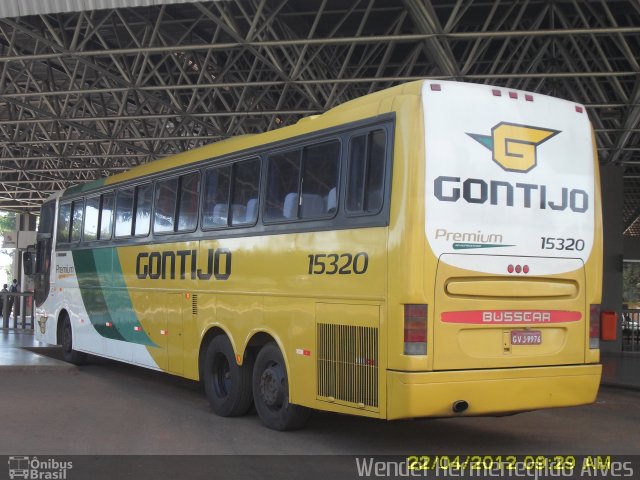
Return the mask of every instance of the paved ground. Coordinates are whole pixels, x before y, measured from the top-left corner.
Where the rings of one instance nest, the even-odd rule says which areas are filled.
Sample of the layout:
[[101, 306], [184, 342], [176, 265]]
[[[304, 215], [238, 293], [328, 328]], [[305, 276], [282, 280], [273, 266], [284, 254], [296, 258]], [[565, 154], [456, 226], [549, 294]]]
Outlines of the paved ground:
[[[312, 454], [366, 455], [371, 454], [449, 454], [456, 453], [518, 455], [545, 454], [638, 454], [640, 442], [640, 392], [603, 388], [595, 404], [589, 406], [541, 411], [500, 418], [465, 418], [385, 422], [317, 412], [304, 431], [281, 433], [264, 428], [255, 414], [243, 418], [225, 419], [212, 414], [198, 384], [183, 379], [97, 358], [93, 364], [74, 369], [20, 371], [4, 370], [0, 371], [0, 454], [62, 455], [85, 454]], [[55, 349], [44, 350], [55, 356]]]

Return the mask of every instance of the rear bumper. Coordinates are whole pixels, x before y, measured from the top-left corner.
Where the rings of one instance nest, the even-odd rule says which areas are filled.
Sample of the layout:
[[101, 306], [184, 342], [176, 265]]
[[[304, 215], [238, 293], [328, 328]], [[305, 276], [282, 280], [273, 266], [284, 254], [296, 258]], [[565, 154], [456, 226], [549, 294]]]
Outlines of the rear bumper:
[[[437, 417], [477, 415], [496, 415], [514, 412], [556, 407], [571, 406], [594, 403], [600, 382], [602, 366], [598, 364], [585, 365], [462, 371], [432, 372], [409, 372], [387, 371], [387, 419], [394, 419], [420, 417]], [[451, 405], [457, 400], [465, 400], [470, 406], [463, 414], [453, 414]]]

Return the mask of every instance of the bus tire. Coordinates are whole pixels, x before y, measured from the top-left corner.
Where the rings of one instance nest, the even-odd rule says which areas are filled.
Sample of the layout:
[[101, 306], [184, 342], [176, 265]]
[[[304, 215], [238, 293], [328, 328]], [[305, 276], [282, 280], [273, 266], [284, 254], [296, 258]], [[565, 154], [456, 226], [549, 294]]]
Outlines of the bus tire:
[[245, 415], [251, 407], [252, 403], [251, 375], [253, 363], [252, 357], [248, 354], [242, 366], [237, 364], [232, 346], [228, 338], [224, 335], [219, 335], [210, 342], [205, 355], [203, 373], [203, 381], [207, 398], [214, 413], [220, 416], [227, 417]]
[[73, 337], [71, 323], [69, 318], [66, 315], [63, 319], [62, 339], [61, 340], [63, 359], [67, 362], [79, 366], [85, 364], [87, 360], [87, 353], [77, 351], [73, 349]]
[[271, 429], [282, 431], [298, 429], [304, 427], [309, 417], [311, 410], [305, 407], [289, 403], [289, 395], [288, 378], [284, 361], [281, 351], [275, 343], [271, 342], [266, 344], [257, 355], [253, 373], [253, 389], [254, 403], [258, 414], [262, 422]]

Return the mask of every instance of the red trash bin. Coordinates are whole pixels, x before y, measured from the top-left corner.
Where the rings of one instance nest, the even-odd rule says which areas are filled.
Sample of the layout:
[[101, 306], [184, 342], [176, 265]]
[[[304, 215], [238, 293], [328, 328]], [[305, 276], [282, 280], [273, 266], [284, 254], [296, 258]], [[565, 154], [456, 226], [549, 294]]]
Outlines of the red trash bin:
[[614, 311], [602, 311], [601, 314], [601, 340], [606, 341], [615, 341], [617, 337], [617, 313]]

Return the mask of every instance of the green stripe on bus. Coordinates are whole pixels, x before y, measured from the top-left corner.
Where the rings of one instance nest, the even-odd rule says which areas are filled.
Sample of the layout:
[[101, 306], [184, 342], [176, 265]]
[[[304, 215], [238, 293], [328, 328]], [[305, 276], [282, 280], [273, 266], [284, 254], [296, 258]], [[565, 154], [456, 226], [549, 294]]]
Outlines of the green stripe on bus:
[[[127, 341], [148, 346], [157, 347], [159, 346], [151, 340], [145, 332], [134, 310], [129, 294], [129, 289], [125, 283], [118, 255], [117, 248], [109, 249], [112, 253], [109, 258], [112, 273], [111, 278], [111, 288], [106, 291], [107, 304], [113, 318], [117, 318], [119, 329]], [[139, 327], [137, 331], [133, 329]]]
[[[115, 249], [111, 248], [89, 250], [76, 250], [72, 252], [81, 295], [85, 308], [88, 313], [90, 322], [98, 333], [105, 338], [152, 346], [156, 346], [144, 331], [133, 310], [128, 292], [125, 287], [119, 262], [114, 256]], [[140, 327], [138, 331], [134, 330], [136, 326]]]
[[62, 198], [63, 198], [80, 193], [84, 193], [84, 192], [93, 190], [102, 186], [105, 184], [105, 179], [104, 178], [83, 184], [80, 184], [69, 188], [63, 193]]

